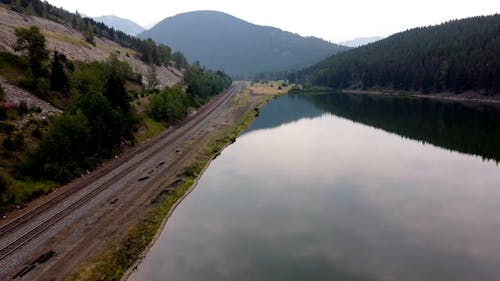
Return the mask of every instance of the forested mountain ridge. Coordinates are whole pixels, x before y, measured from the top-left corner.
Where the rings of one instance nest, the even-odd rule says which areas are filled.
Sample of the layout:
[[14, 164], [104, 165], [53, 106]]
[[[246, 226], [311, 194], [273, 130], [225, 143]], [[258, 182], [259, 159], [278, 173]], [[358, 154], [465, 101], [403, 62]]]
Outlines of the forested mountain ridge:
[[448, 92], [461, 93], [467, 91], [473, 91], [488, 95], [500, 93], [500, 15], [496, 14], [489, 16], [483, 16], [451, 21], [440, 25], [416, 28], [396, 34], [385, 39], [341, 54], [332, 56], [312, 67], [299, 72], [296, 78], [301, 81], [311, 84], [335, 88], [374, 89], [389, 89], [409, 91], [419, 91], [424, 93], [435, 92]]
[[165, 19], [152, 28], [138, 35], [141, 38], [151, 38], [157, 42], [168, 44], [174, 50], [182, 51], [192, 61], [198, 60], [203, 64], [210, 68], [223, 70], [232, 75], [241, 76], [248, 76], [262, 72], [287, 70], [291, 68], [299, 69], [313, 64], [328, 56], [348, 49], [347, 47], [333, 44], [318, 38], [302, 36], [271, 27], [255, 25], [224, 13], [213, 11], [198, 11], [178, 15]]
[[98, 22], [102, 22], [108, 26], [112, 27], [117, 30], [119, 30], [125, 33], [130, 35], [134, 35], [134, 36], [142, 32], [146, 29], [138, 24], [130, 20], [118, 17], [119, 16], [109, 15], [106, 15], [102, 16], [93, 18]]

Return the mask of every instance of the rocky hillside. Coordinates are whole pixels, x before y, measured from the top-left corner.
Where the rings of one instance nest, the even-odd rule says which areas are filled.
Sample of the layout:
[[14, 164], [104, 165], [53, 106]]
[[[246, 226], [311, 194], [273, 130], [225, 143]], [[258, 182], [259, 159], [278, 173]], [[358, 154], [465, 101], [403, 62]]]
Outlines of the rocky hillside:
[[[41, 29], [47, 40], [47, 48], [50, 50], [56, 50], [66, 55], [70, 60], [81, 61], [104, 61], [112, 54], [116, 54], [120, 60], [128, 63], [136, 73], [146, 77], [150, 67], [136, 57], [136, 52], [130, 49], [126, 49], [114, 42], [109, 40], [95, 37], [95, 46], [88, 44], [84, 39], [83, 34], [67, 26], [42, 18], [20, 14], [0, 6], [0, 51], [14, 52], [12, 46], [15, 41], [14, 31], [16, 27], [27, 27], [35, 25]], [[162, 66], [155, 69], [161, 86], [170, 86], [182, 82], [182, 73], [175, 68]]]

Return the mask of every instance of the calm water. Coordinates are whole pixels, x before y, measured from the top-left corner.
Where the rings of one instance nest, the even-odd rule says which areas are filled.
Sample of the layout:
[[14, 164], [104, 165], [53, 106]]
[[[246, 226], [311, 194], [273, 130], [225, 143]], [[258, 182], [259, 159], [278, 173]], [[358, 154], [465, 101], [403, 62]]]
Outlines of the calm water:
[[130, 280], [168, 280], [177, 281], [218, 280], [446, 280], [500, 280], [500, 169], [496, 162], [500, 159], [500, 115], [496, 109], [412, 99], [324, 94], [311, 96], [284, 96], [267, 105], [248, 131], [211, 163], [195, 190], [181, 204], [168, 222], [160, 238]]

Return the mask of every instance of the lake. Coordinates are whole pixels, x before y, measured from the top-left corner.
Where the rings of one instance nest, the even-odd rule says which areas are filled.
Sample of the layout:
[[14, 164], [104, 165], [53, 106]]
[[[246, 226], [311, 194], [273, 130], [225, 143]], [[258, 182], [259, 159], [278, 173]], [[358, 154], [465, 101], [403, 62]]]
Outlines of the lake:
[[500, 111], [494, 107], [400, 97], [314, 93], [282, 96], [266, 105], [248, 130], [211, 163], [194, 190], [177, 208], [154, 246], [129, 280], [170, 280], [174, 281], [221, 280], [426, 280], [500, 280], [500, 127]]

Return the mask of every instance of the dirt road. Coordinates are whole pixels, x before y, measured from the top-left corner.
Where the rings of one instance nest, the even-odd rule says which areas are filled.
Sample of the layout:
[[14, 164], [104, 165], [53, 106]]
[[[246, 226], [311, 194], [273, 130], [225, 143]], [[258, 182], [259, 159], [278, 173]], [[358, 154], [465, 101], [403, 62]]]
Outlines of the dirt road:
[[[106, 242], [110, 237], [119, 236], [132, 224], [141, 218], [153, 199], [157, 197], [163, 188], [176, 181], [186, 163], [200, 152], [210, 135], [234, 122], [242, 111], [236, 105], [235, 99], [245, 86], [245, 82], [237, 82], [228, 90], [214, 99], [183, 123], [146, 142], [139, 145], [108, 163], [89, 175], [85, 176], [49, 195], [40, 199], [14, 214], [0, 225], [0, 280], [59, 280], [67, 278], [76, 268], [96, 252], [106, 248]], [[247, 102], [246, 107], [253, 106]]]

